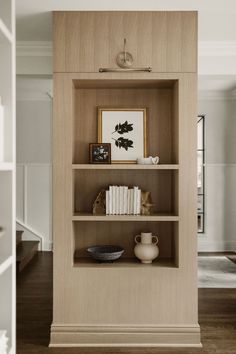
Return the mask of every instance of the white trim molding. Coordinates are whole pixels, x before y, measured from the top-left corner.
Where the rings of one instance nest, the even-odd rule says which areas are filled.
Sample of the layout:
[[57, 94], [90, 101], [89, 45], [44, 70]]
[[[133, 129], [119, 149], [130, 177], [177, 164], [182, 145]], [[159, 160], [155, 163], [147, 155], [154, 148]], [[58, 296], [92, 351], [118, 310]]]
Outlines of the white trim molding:
[[236, 242], [235, 240], [229, 241], [224, 241], [208, 240], [207, 235], [208, 234], [198, 234], [198, 252], [236, 252]]
[[19, 57], [52, 57], [53, 53], [52, 46], [52, 42], [48, 41], [17, 41], [16, 44], [16, 56]]
[[[199, 75], [235, 75], [236, 73], [235, 61], [236, 55], [236, 41], [200, 41], [198, 44], [199, 68]], [[48, 41], [18, 41], [16, 44], [17, 70], [17, 74], [21, 74], [30, 75], [34, 74], [39, 75], [39, 74], [52, 75], [52, 61], [53, 51], [52, 42]]]
[[41, 76], [43, 75], [52, 76], [53, 69], [52, 66], [52, 57], [53, 53], [52, 46], [52, 42], [36, 41], [35, 42], [29, 41], [25, 41], [21, 42], [16, 42], [16, 71], [17, 75], [36, 75]]
[[236, 68], [235, 64], [236, 56], [236, 41], [200, 41], [198, 45], [198, 71], [200, 75], [236, 75]]
[[[236, 56], [236, 41], [199, 41], [198, 48], [198, 53], [199, 57], [213, 57]], [[48, 41], [17, 41], [16, 46], [16, 56], [33, 57], [37, 56], [42, 57], [46, 56], [47, 57], [52, 57], [53, 55], [52, 42]]]
[[199, 90], [198, 93], [198, 100], [236, 100], [236, 90], [229, 91], [219, 90]]

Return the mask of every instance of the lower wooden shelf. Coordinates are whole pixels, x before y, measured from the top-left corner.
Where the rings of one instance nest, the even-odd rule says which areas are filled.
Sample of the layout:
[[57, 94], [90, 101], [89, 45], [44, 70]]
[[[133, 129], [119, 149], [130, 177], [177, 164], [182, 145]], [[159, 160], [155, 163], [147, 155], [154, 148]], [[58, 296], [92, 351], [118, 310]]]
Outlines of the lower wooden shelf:
[[80, 267], [107, 268], [135, 268], [139, 267], [144, 269], [145, 268], [161, 267], [170, 268], [177, 268], [177, 264], [176, 266], [174, 259], [167, 259], [161, 258], [154, 261], [153, 263], [149, 264], [143, 264], [138, 260], [135, 258], [121, 258], [113, 262], [108, 263], [102, 262], [101, 263], [96, 261], [91, 258], [87, 257], [81, 258], [83, 257], [75, 257], [74, 260], [74, 267]]
[[171, 213], [159, 213], [151, 215], [94, 215], [91, 213], [85, 213], [81, 212], [79, 213], [75, 213], [72, 217], [72, 221], [142, 221], [179, 221], [179, 216]]

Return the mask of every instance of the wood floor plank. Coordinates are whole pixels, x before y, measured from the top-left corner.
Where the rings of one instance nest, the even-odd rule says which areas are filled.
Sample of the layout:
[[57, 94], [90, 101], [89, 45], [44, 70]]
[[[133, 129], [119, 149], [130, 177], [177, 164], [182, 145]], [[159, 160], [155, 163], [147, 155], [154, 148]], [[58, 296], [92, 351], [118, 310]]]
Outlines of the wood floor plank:
[[128, 348], [130, 349], [115, 348], [48, 348], [50, 332], [50, 326], [52, 319], [52, 253], [48, 252], [39, 252], [38, 256], [24, 272], [19, 275], [17, 286], [17, 354], [236, 354], [236, 289], [199, 289], [199, 320], [201, 327], [203, 348]]

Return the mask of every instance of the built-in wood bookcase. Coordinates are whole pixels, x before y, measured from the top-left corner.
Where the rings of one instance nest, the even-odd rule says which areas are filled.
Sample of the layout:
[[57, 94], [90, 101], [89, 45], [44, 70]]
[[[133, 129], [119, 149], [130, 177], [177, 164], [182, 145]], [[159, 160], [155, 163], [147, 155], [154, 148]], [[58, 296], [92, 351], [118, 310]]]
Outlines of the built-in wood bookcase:
[[[176, 103], [178, 99], [178, 80], [140, 80], [138, 73], [132, 80], [121, 79], [115, 80], [73, 80], [74, 113], [73, 128], [73, 198], [74, 202], [73, 219], [73, 224], [75, 255], [75, 264], [79, 266], [90, 264], [94, 266], [98, 266], [86, 252], [86, 248], [95, 244], [118, 244], [124, 247], [125, 251], [122, 259], [106, 266], [128, 266], [132, 264], [140, 265], [139, 261], [134, 257], [134, 236], [143, 231], [149, 230], [159, 237], [160, 256], [152, 265], [162, 266], [164, 261], [168, 266], [178, 266], [178, 206], [178, 113]], [[89, 165], [88, 143], [97, 141], [97, 111], [99, 106], [114, 107], [146, 107], [148, 111], [147, 124], [147, 146], [148, 154], [160, 157], [161, 164], [156, 166], [145, 166], [124, 164], [119, 166], [114, 164], [103, 166]], [[92, 214], [93, 203], [100, 190], [107, 189], [109, 185], [127, 185], [131, 187], [135, 185], [139, 186], [142, 190], [151, 191], [154, 206], [153, 215], [148, 217], [142, 216], [96, 216]]]
[[[200, 345], [200, 331], [197, 319], [197, 249], [196, 142], [196, 87], [197, 77], [196, 73], [197, 17], [195, 12], [156, 12], [150, 13], [102, 12], [60, 12], [54, 14], [54, 126], [53, 195], [54, 271], [54, 311], [51, 332], [51, 346], [117, 346]], [[147, 107], [148, 112], [147, 127], [147, 155], [160, 156], [160, 164], [148, 166], [133, 164], [89, 165], [89, 143], [97, 142], [98, 121], [97, 110], [101, 107]], [[92, 215], [93, 203], [99, 191], [110, 185], [135, 185], [151, 193], [154, 206], [152, 215]], [[149, 231], [158, 236], [160, 255], [152, 264], [143, 265], [134, 256], [134, 237], [142, 231]], [[121, 50], [124, 36], [129, 44], [136, 64], [144, 67], [153, 66], [153, 72], [99, 72], [99, 66], [116, 67], [116, 54]], [[119, 244], [126, 250], [120, 260], [107, 264], [94, 262], [87, 254], [86, 248], [95, 244]]]

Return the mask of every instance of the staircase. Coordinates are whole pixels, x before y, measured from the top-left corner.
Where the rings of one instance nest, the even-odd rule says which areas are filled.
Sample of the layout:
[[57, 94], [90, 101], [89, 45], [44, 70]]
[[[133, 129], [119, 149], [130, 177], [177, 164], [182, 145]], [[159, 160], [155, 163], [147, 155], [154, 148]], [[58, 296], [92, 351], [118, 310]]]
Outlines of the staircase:
[[22, 241], [22, 236], [23, 232], [22, 230], [18, 230], [17, 232], [16, 230], [16, 248], [17, 246], [16, 253], [16, 263], [17, 273], [21, 272], [37, 254], [38, 251], [39, 241]]

